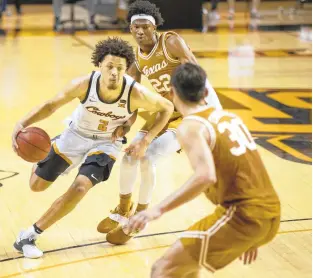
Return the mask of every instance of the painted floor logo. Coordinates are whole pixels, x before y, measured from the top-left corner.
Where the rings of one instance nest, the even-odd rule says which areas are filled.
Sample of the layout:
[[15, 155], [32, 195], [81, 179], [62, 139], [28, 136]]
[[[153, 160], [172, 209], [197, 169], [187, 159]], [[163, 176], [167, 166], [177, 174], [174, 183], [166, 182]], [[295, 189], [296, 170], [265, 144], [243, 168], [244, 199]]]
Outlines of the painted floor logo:
[[0, 188], [3, 184], [2, 185], [2, 181], [13, 177], [19, 174], [20, 173], [10, 171], [0, 170]]
[[[240, 116], [249, 129], [255, 140], [258, 144], [274, 154], [286, 160], [307, 164], [311, 164], [312, 146], [312, 119], [311, 115], [312, 107], [312, 90], [300, 89], [231, 89], [215, 88], [222, 105], [224, 109], [232, 112]], [[150, 114], [147, 112], [140, 112], [139, 114], [143, 119], [147, 120]]]
[[294, 89], [296, 90], [276, 89], [247, 89], [243, 90], [229, 89], [216, 89], [224, 109], [229, 110], [240, 116], [248, 127], [252, 134], [258, 144], [280, 157], [287, 160], [307, 164], [311, 164], [312, 146], [311, 147], [312, 137], [312, 90]]

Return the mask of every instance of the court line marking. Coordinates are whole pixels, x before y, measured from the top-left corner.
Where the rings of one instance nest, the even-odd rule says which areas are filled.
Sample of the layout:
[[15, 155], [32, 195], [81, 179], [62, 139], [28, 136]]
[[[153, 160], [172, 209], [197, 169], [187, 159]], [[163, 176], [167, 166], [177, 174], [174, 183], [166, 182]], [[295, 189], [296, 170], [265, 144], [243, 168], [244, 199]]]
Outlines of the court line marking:
[[92, 50], [94, 50], [94, 47], [90, 44], [88, 43], [84, 40], [80, 38], [75, 35], [71, 36], [71, 38], [75, 40], [75, 41], [88, 48]]
[[[50, 269], [54, 268], [61, 267], [68, 265], [71, 265], [83, 262], [89, 261], [106, 258], [108, 257], [117, 256], [127, 255], [138, 252], [142, 252], [147, 251], [161, 249], [171, 246], [173, 244], [166, 244], [168, 245], [163, 245], [141, 249], [127, 251], [119, 252], [112, 254], [106, 254], [98, 256], [87, 258], [82, 259], [69, 262], [66, 262], [58, 264], [47, 266], [37, 268], [14, 273], [2, 276], [0, 276], [0, 278], [7, 278], [14, 277], [22, 275]], [[311, 229], [305, 229], [301, 230], [291, 230], [278, 232], [278, 235], [282, 234], [286, 234], [302, 232], [308, 232], [313, 230]], [[173, 232], [169, 232], [172, 233], [179, 233], [183, 231], [175, 231]], [[139, 236], [136, 238], [143, 237], [148, 237], [143, 235], [144, 236]], [[167, 233], [160, 233], [163, 234], [169, 234]], [[151, 235], [153, 234], [149, 235], [147, 236], [153, 236]], [[154, 235], [158, 235], [160, 234], [156, 234]]]
[[[84, 244], [83, 244], [72, 246], [65, 247], [51, 250], [45, 251], [44, 254], [52, 253], [60, 251], [68, 250], [73, 249], [90, 246], [102, 244], [107, 243], [107, 241], [105, 240], [103, 241], [95, 242]], [[146, 238], [154, 236], [166, 235], [171, 234], [175, 234], [185, 232], [185, 230], [176, 230], [178, 231], [163, 232], [159, 233], [155, 233], [143, 235], [139, 235], [134, 237], [134, 239], [139, 238]], [[281, 220], [281, 223], [290, 222], [309, 221], [313, 220], [311, 219], [313, 218], [300, 218], [298, 219], [291, 219]], [[17, 257], [11, 257], [4, 259], [0, 260], [0, 263], [10, 261], [20, 259], [25, 257], [23, 256], [19, 256]]]

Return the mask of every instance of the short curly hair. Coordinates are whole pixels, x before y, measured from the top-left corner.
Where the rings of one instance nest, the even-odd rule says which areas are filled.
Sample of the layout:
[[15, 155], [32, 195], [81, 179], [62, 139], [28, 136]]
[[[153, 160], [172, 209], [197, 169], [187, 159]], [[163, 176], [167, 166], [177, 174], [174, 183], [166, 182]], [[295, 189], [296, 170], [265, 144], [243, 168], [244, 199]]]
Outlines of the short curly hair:
[[152, 16], [155, 20], [156, 21], [156, 25], [158, 26], [162, 25], [164, 21], [158, 7], [154, 4], [148, 1], [136, 0], [138, 1], [133, 2], [129, 7], [127, 18], [128, 23], [130, 24], [131, 22], [131, 17], [134, 15], [142, 14], [146, 14]]
[[128, 42], [117, 37], [112, 37], [114, 38], [110, 38], [98, 42], [92, 54], [92, 58], [91, 59], [93, 64], [97, 67], [99, 66], [99, 63], [101, 63], [107, 55], [117, 56], [118, 57], [125, 58], [127, 63], [127, 68], [129, 68], [131, 64], [133, 64], [135, 57], [134, 52], [132, 47]]

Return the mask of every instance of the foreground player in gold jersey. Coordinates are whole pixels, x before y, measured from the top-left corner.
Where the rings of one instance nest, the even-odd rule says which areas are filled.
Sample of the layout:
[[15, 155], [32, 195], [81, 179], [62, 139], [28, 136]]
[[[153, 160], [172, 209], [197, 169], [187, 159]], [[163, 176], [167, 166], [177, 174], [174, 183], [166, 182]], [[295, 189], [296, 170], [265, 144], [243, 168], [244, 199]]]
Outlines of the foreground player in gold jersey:
[[[170, 83], [172, 72], [176, 67], [184, 63], [189, 62], [197, 64], [196, 59], [191, 51], [182, 38], [178, 34], [171, 32], [158, 33], [156, 28], [164, 22], [158, 8], [153, 4], [147, 1], [136, 1], [129, 7], [128, 20], [130, 24], [131, 33], [138, 44], [135, 62], [130, 68], [128, 72], [136, 81], [141, 82], [141, 75], [146, 76], [157, 92], [167, 99], [172, 100], [170, 94]], [[122, 234], [122, 229], [117, 225], [127, 223], [128, 219], [132, 212], [133, 205], [131, 199], [136, 179], [138, 165], [140, 165], [141, 175], [141, 182], [138, 205], [137, 204], [136, 212], [146, 209], [151, 201], [152, 193], [156, 183], [156, 163], [159, 158], [167, 156], [180, 150], [180, 145], [176, 137], [176, 129], [181, 121], [181, 114], [175, 110], [168, 124], [155, 140], [149, 145], [141, 144], [143, 150], [147, 149], [143, 157], [134, 156], [130, 152], [124, 156], [121, 167], [120, 174], [120, 203], [111, 214], [98, 225], [98, 231], [104, 233], [108, 233], [107, 239], [110, 243], [117, 244], [124, 243], [130, 238]], [[206, 87], [209, 92], [207, 98], [208, 105], [221, 110], [221, 105], [215, 92], [207, 79], [206, 81]], [[151, 128], [157, 117], [157, 112], [151, 115], [134, 140], [144, 142], [142, 139]], [[133, 148], [130, 145], [129, 151]]]
[[183, 233], [180, 239], [153, 265], [151, 278], [172, 277], [199, 277], [200, 265], [213, 272], [224, 267], [242, 255], [245, 263], [250, 263], [257, 258], [257, 248], [273, 240], [278, 230], [280, 222], [280, 202], [260, 157], [255, 143], [247, 128], [239, 117], [234, 114], [225, 111], [207, 107], [205, 97], [207, 93], [205, 86], [206, 73], [199, 66], [187, 63], [178, 67], [172, 76], [173, 94], [173, 101], [175, 106], [184, 117], [177, 131], [178, 140], [188, 157], [194, 172], [188, 181], [177, 190], [153, 208], [141, 212], [131, 218], [128, 225], [123, 228], [126, 234], [138, 230], [143, 229], [148, 222], [160, 218], [163, 214], [180, 206], [192, 200], [201, 193], [205, 193], [206, 197], [217, 206], [215, 212], [200, 220]]

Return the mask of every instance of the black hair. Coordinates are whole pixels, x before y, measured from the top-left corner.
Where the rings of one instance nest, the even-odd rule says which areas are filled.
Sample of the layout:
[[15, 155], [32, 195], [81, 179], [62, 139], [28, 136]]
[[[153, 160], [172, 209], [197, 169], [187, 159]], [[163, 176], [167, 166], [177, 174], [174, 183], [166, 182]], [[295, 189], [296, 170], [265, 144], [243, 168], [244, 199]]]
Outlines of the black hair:
[[176, 68], [172, 74], [171, 81], [172, 86], [174, 87], [177, 93], [182, 100], [190, 102], [199, 102], [204, 97], [205, 93], [206, 78], [207, 78], [205, 71], [199, 66], [191, 63], [187, 63], [181, 65]]
[[156, 21], [156, 25], [158, 26], [162, 25], [164, 21], [158, 7], [154, 4], [148, 1], [136, 0], [138, 1], [130, 1], [128, 2], [133, 2], [129, 7], [127, 18], [128, 23], [130, 24], [131, 22], [131, 18], [133, 15], [144, 14], [152, 16], [155, 20]]
[[135, 58], [134, 52], [132, 47], [127, 41], [121, 40], [123, 39], [116, 37], [112, 37], [114, 38], [110, 38], [98, 42], [92, 54], [92, 62], [97, 68], [99, 65], [99, 63], [101, 63], [107, 55], [111, 55], [116, 56], [123, 58], [125, 58], [127, 63], [127, 67], [128, 69], [133, 62], [134, 62]]

